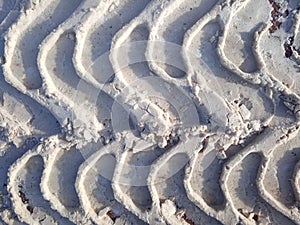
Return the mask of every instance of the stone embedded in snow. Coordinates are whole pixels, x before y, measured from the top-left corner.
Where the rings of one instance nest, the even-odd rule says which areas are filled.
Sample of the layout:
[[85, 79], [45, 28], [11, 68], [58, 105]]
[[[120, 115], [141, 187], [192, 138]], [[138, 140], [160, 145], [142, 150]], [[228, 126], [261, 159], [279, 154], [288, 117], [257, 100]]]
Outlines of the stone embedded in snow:
[[240, 107], [239, 105], [239, 107], [241, 111], [241, 116], [242, 116], [244, 120], [249, 120], [251, 115], [251, 113], [243, 103]]

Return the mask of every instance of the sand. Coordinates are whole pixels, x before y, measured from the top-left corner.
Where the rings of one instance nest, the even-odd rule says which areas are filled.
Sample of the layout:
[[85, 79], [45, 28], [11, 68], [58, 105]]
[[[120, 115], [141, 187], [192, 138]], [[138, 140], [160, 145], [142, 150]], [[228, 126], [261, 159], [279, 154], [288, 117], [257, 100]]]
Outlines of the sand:
[[0, 0], [0, 224], [59, 225], [131, 225], [161, 225], [166, 224], [177, 225], [257, 225], [285, 225], [300, 224], [300, 49], [300, 4], [298, 0], [45, 0]]

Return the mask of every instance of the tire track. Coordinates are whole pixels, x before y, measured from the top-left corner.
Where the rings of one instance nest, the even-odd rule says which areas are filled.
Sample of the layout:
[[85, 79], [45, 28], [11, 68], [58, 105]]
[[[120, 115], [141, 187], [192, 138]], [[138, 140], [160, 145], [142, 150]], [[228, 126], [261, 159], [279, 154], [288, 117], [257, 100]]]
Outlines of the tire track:
[[[261, 183], [262, 182], [258, 182], [259, 192], [260, 190], [260, 195], [270, 204], [276, 209], [283, 213], [285, 216], [286, 214], [286, 210], [279, 206], [281, 204], [275, 203], [274, 199], [267, 195]], [[284, 87], [273, 77], [269, 75], [268, 74], [266, 78], [263, 83], [260, 80], [261, 85], [265, 85], [269, 83], [271, 81], [273, 84], [270, 85], [270, 87], [275, 89], [274, 92], [281, 92], [279, 93], [286, 92], [284, 93], [291, 91], [289, 90], [288, 90]], [[256, 51], [260, 50], [257, 48], [257, 44], [259, 43], [262, 33], [265, 32], [265, 28], [264, 30], [257, 33], [254, 44], [254, 49], [256, 53], [255, 53], [258, 60], [260, 66], [259, 69], [263, 74], [264, 72], [262, 66], [264, 65], [264, 61], [262, 59], [261, 55]], [[238, 70], [238, 74], [247, 79], [246, 76], [250, 77], [249, 74], [243, 73], [238, 69], [234, 66], [232, 65], [234, 64], [226, 60], [226, 63], [223, 62], [223, 64], [228, 66], [229, 65], [231, 66], [231, 70], [233, 67], [237, 70]], [[224, 45], [224, 41], [220, 42], [219, 51], [220, 57], [224, 59], [223, 49]], [[265, 171], [264, 166], [260, 171], [258, 180], [263, 178], [264, 177], [264, 173]], [[291, 216], [288, 217], [296, 222], [295, 217]], [[223, 36], [224, 40], [225, 40], [226, 35]], [[297, 94], [293, 93], [293, 97]], [[289, 130], [293, 130], [291, 126]], [[223, 34], [226, 34], [225, 30]], [[271, 79], [268, 82], [267, 79]], [[225, 27], [227, 26], [229, 25], [225, 25]]]
[[[271, 159], [272, 153], [277, 149], [275, 148], [269, 150], [269, 152], [265, 149], [263, 161], [261, 165], [257, 180], [257, 184], [260, 192], [260, 194], [265, 200], [267, 202], [273, 207], [294, 222], [294, 223], [299, 224], [299, 213], [297, 209], [293, 208], [292, 209], [281, 202], [279, 201], [267, 191], [263, 182], [266, 176], [266, 169], [267, 169]], [[282, 135], [280, 138], [284, 140], [281, 144], [285, 143], [289, 140], [294, 138], [299, 132], [299, 127], [297, 126], [293, 128], [291, 128], [288, 132], [287, 130], [288, 133]]]
[[[77, 3], [73, 4], [72, 8], [68, 8], [62, 0], [61, 2], [55, 1], [43, 1], [35, 7], [27, 9], [26, 13], [22, 14], [17, 22], [10, 28], [6, 37], [6, 58], [7, 62], [4, 66], [8, 81], [15, 85], [20, 90], [40, 89], [42, 85], [42, 82], [36, 62], [38, 51], [38, 46], [47, 35], [74, 12], [73, 11], [78, 7], [80, 1], [78, 0]], [[32, 21], [39, 19], [39, 24], [31, 26]], [[34, 56], [30, 57], [25, 56], [31, 53], [32, 51]], [[15, 36], [16, 33], [21, 36], [21, 40]], [[65, 13], [62, 9], [68, 9], [70, 12]], [[20, 66], [24, 66], [18, 70], [14, 70], [14, 68], [19, 68]], [[48, 16], [52, 18], [52, 20], [47, 20]], [[15, 51], [15, 50], [20, 48], [21, 52]], [[36, 33], [40, 35], [29, 36]], [[24, 61], [20, 61], [20, 59], [27, 59]], [[24, 81], [20, 83], [19, 79]], [[26, 30], [30, 31], [32, 32], [26, 32]]]
[[[183, 169], [182, 165], [186, 165], [187, 164], [192, 153], [195, 150], [193, 145], [196, 138], [197, 137], [193, 137], [185, 143], [180, 143], [169, 151], [163, 155], [151, 166], [151, 170], [148, 179], [150, 191], [153, 197], [153, 201], [156, 206], [158, 211], [169, 224], [178, 223], [182, 223], [186, 224], [185, 216], [186, 210], [189, 214], [189, 210], [193, 211], [197, 211], [199, 217], [190, 215], [189, 216], [196, 223], [206, 223], [219, 224], [213, 220], [203, 215], [203, 212], [199, 211], [192, 206], [187, 198], [188, 192], [186, 194], [183, 188], [183, 184], [174, 184], [169, 188], [178, 188], [182, 190], [174, 190], [169, 192], [164, 190], [164, 185], [172, 185], [172, 182], [177, 182], [173, 180], [173, 176], [169, 178], [167, 172], [173, 171], [173, 173], [178, 174], [182, 174], [183, 177]], [[190, 152], [189, 152], [182, 148], [182, 145], [186, 146], [188, 150], [190, 147]], [[170, 163], [168, 169], [168, 163], [173, 160], [175, 162], [172, 166]], [[168, 211], [164, 207], [171, 207], [172, 210]], [[201, 146], [197, 146], [197, 150], [201, 148]], [[172, 196], [175, 192], [177, 195]], [[180, 210], [181, 207], [184, 210]], [[188, 157], [185, 159], [181, 158]], [[185, 205], [186, 207], [180, 206]]]
[[[217, 1], [205, 1], [201, 0], [199, 1], [186, 1], [174, 3], [172, 4], [178, 4], [173, 9], [164, 11], [157, 17], [159, 17], [155, 22], [152, 27], [150, 37], [151, 35], [152, 40], [162, 40], [174, 43], [180, 45], [183, 43], [184, 35], [189, 28], [197, 22], [203, 15], [209, 11], [211, 7], [217, 3]], [[176, 78], [183, 78], [185, 75], [185, 70], [181, 70], [181, 67], [185, 69], [185, 65], [181, 56], [177, 60], [177, 68], [170, 65], [164, 65], [160, 64], [150, 63], [150, 67], [154, 69], [154, 71], [161, 71], [165, 73], [165, 75]], [[149, 51], [152, 52], [155, 50], [150, 48], [155, 46], [149, 46]], [[168, 53], [169, 49], [166, 49], [164, 51]], [[164, 57], [172, 57], [167, 55]]]
[[[1, 122], [5, 127], [5, 135], [2, 131], [2, 141], [7, 142], [6, 147], [2, 148], [1, 159], [1, 195], [4, 199], [4, 203], [1, 207], [1, 218], [8, 224], [25, 224], [20, 222], [19, 222], [17, 217], [12, 210], [10, 201], [6, 187], [7, 187], [7, 172], [10, 164], [12, 164], [34, 145], [36, 144], [37, 139], [50, 135], [59, 131], [55, 120], [46, 108], [40, 105], [33, 100], [22, 94], [21, 94], [11, 86], [5, 82], [1, 75], [1, 93], [2, 98], [1, 105]], [[16, 1], [13, 10], [8, 13], [1, 23], [0, 28], [3, 33], [0, 46], [1, 51], [0, 55], [4, 55], [3, 51], [4, 41], [4, 35], [9, 26], [18, 18], [24, 9], [20, 1]], [[1, 57], [1, 64], [6, 62], [6, 56]], [[45, 120], [51, 123], [51, 126], [45, 124]], [[2, 68], [1, 70], [1, 74], [2, 76]]]
[[[97, 220], [95, 215], [91, 216], [94, 217], [94, 221], [98, 221]], [[121, 197], [117, 197], [117, 199], [123, 198]], [[107, 211], [107, 208], [104, 209]], [[100, 221], [96, 222], [99, 223], [100, 223]], [[113, 182], [113, 186], [114, 188], [114, 184]], [[116, 153], [115, 152], [115, 154], [116, 154]], [[118, 159], [118, 161], [119, 161], [119, 160]], [[116, 195], [115, 194], [115, 196], [116, 196]], [[89, 206], [88, 207], [89, 209]], [[94, 214], [94, 213], [93, 212], [93, 214]]]
[[[296, 168], [297, 161], [299, 161], [299, 151], [297, 147], [297, 142], [298, 140], [297, 135], [294, 139], [288, 142], [284, 145], [282, 147], [278, 148], [272, 153], [271, 158], [266, 175], [263, 181], [262, 181], [267, 192], [272, 193], [272, 196], [279, 201], [288, 208], [293, 208], [296, 204], [296, 192], [294, 192], [292, 184], [293, 178], [293, 173]], [[276, 171], [270, 168], [277, 168]], [[273, 181], [273, 185], [269, 184]]]
[[258, 12], [253, 17], [251, 14], [256, 8], [259, 2], [255, 1], [248, 1], [245, 5], [232, 16], [232, 21], [236, 21], [234, 23], [230, 23], [228, 29], [228, 33], [233, 34], [228, 38], [226, 39], [224, 47], [224, 52], [229, 60], [239, 67], [242, 71], [251, 73], [257, 71], [258, 67], [258, 63], [252, 49], [253, 41], [255, 33], [263, 21], [267, 21], [269, 16], [269, 15], [264, 12], [269, 10], [269, 5], [266, 0], [261, 6], [262, 10]]
[[[35, 150], [29, 150], [10, 167], [9, 172], [9, 176], [8, 189], [10, 192], [12, 197], [12, 201], [14, 209], [20, 220], [28, 224], [41, 224], [45, 223], [56, 224], [60, 223], [69, 224], [68, 220], [64, 219], [56, 212], [51, 209], [49, 203], [43, 199], [39, 186], [40, 179], [41, 179], [44, 162], [43, 157], [39, 155], [37, 151], [41, 151], [41, 145]], [[35, 209], [39, 208], [39, 210]]]
[[[79, 150], [67, 143], [60, 143], [59, 138], [57, 137], [53, 137], [48, 141], [49, 145], [45, 148], [49, 148], [48, 152], [47, 159], [41, 180], [41, 188], [44, 198], [50, 202], [52, 208], [58, 211], [63, 217], [67, 218], [75, 224], [92, 224], [82, 211], [75, 187], [76, 180], [77, 174], [79, 167], [84, 161], [83, 157]], [[58, 143], [58, 146], [51, 144], [51, 142]], [[67, 163], [72, 161], [72, 164]]]
[[[203, 25], [201, 27], [201, 24], [203, 24], [207, 23], [207, 19], [204, 17], [201, 22], [200, 20], [198, 23], [198, 30], [202, 29]], [[187, 38], [188, 41], [186, 42], [189, 46], [191, 44], [191, 40], [193, 39], [188, 40]], [[212, 11], [216, 13], [218, 9], [216, 7], [216, 9]], [[202, 204], [199, 205], [205, 205], [205, 203], [200, 201]], [[226, 197], [226, 199], [230, 199], [231, 198]], [[221, 57], [223, 56], [222, 54]], [[190, 33], [189, 34], [190, 36]]]
[[[134, 21], [126, 27], [120, 32], [119, 33], [115, 42], [114, 41], [114, 46], [118, 47], [123, 43], [122, 41], [129, 37], [129, 33], [131, 33], [137, 27], [146, 22], [141, 21], [142, 22], [138, 22], [138, 18]], [[157, 213], [157, 209], [154, 209], [158, 207], [159, 203], [154, 201], [154, 204], [152, 205], [152, 209], [149, 209], [148, 212], [144, 212], [136, 207], [133, 202], [129, 203], [128, 208], [132, 208], [132, 211], [136, 211], [141, 219], [142, 217], [144, 221], [148, 220], [145, 218], [149, 217], [150, 218], [147, 214], [151, 214], [153, 210], [154, 211], [156, 215]], [[123, 192], [121, 188], [117, 186], [115, 189], [119, 194], [122, 202], [130, 202], [126, 197], [122, 197]], [[159, 15], [159, 11], [155, 5], [154, 5], [150, 8], [149, 6], [149, 12], [153, 12], [158, 15]], [[117, 68], [122, 68], [122, 66], [118, 65], [118, 61], [116, 56], [115, 58], [112, 58], [112, 60], [116, 60], [115, 64]], [[123, 79], [123, 83], [126, 83], [126, 79], [124, 82], [124, 76], [119, 76]], [[141, 18], [148, 18], [144, 15], [140, 15]], [[124, 163], [124, 159], [121, 154], [120, 158]], [[126, 75], [129, 73], [121, 73]], [[154, 193], [152, 190], [152, 195], [154, 195]], [[168, 5], [164, 7], [168, 8]], [[146, 15], [147, 11], [145, 11]], [[160, 209], [158, 209], [158, 211], [160, 211]], [[151, 24], [150, 22], [147, 22]], [[129, 30], [130, 32], [127, 31]], [[155, 198], [154, 196], [152, 197]]]
[[[92, 86], [80, 80], [73, 63], [73, 57], [77, 40], [77, 30], [80, 25], [80, 21], [89, 16], [91, 7], [97, 6], [97, 3], [90, 1], [84, 1], [71, 17], [67, 19], [64, 23], [60, 24], [56, 31], [50, 34], [43, 42], [39, 55], [39, 66], [46, 79], [47, 88], [46, 91], [55, 97], [59, 96], [63, 96], [63, 102], [67, 105], [71, 106], [75, 98], [88, 99], [90, 94], [97, 91]], [[65, 217], [70, 219], [77, 224], [86, 224], [90, 223], [88, 217], [83, 213], [79, 204], [79, 199], [73, 207], [68, 206], [71, 200], [77, 199], [77, 192], [75, 192], [75, 179], [77, 175], [77, 170], [73, 168], [74, 172], [68, 175], [72, 181], [69, 185], [69, 189], [66, 193], [62, 187], [58, 190], [50, 190], [48, 183], [56, 176], [50, 176], [53, 168], [57, 164], [58, 150], [48, 154], [53, 159], [45, 171], [42, 183], [45, 198], [49, 200], [52, 206]], [[71, 116], [83, 120], [78, 123], [71, 123], [70, 138], [74, 135], [78, 137], [81, 132], [76, 130], [78, 127], [87, 126], [83, 136], [93, 138], [92, 132], [102, 125], [97, 119], [97, 113], [88, 115], [91, 112], [96, 112], [89, 103], [97, 100], [89, 98], [90, 102], [84, 103], [84, 107], [88, 107], [91, 111], [86, 111], [86, 115], [82, 115], [85, 111], [73, 111]], [[82, 154], [85, 150], [80, 150], [68, 147], [68, 152], [74, 152], [73, 154], [67, 153], [72, 160], [76, 162], [75, 168], [78, 168], [84, 161]], [[65, 182], [71, 182], [65, 177], [61, 176], [59, 183], [60, 185]], [[82, 86], [83, 84], [85, 89], [78, 90], [78, 84], [80, 81]], [[56, 191], [61, 192], [61, 196], [56, 196], [50, 193], [56, 193]], [[90, 92], [85, 91], [90, 89]], [[80, 146], [85, 145], [81, 143]], [[89, 139], [88, 142], [93, 140]]]
[[[144, 224], [139, 220], [128, 213], [124, 206], [117, 202], [116, 202], [112, 187], [113, 185], [112, 181], [116, 163], [115, 156], [116, 152], [122, 148], [123, 143], [112, 142], [114, 143], [104, 146], [101, 151], [97, 151], [89, 157], [86, 160], [80, 167], [77, 177], [76, 182], [76, 189], [80, 198], [81, 204], [85, 211], [87, 213], [91, 216], [92, 220], [97, 224], [113, 224], [118, 220], [123, 221], [121, 215], [125, 213], [128, 217], [125, 221], [137, 224]], [[89, 172], [92, 172], [92, 177], [97, 176], [100, 180], [100, 187], [97, 186], [95, 190], [104, 189], [105, 194], [99, 197], [94, 196], [95, 200], [93, 202], [88, 189], [91, 188], [90, 181], [86, 181], [89, 183], [85, 183]]]
[[[48, 1], [14, 1], [20, 5], [19, 12], [9, 12], [4, 16], [0, 26], [1, 31], [11, 26], [5, 36], [4, 57], [0, 58], [7, 84], [1, 81], [1, 119], [10, 133], [0, 127], [3, 134], [0, 141], [0, 159], [4, 164], [0, 171], [8, 180], [8, 186], [0, 189], [9, 203], [3, 211], [0, 207], [1, 222], [10, 224], [19, 223], [13, 216], [28, 224], [232, 224], [299, 224], [299, 167], [296, 159], [282, 154], [285, 143], [298, 147], [298, 142], [292, 139], [298, 135], [300, 101], [296, 86], [297, 80], [295, 70], [291, 69], [298, 60], [296, 56], [282, 61], [282, 49], [275, 52], [273, 60], [268, 54], [274, 45], [274, 36], [278, 34], [280, 41], [292, 34], [296, 39], [299, 30], [297, 12], [292, 12], [285, 20], [293, 22], [290, 31], [285, 31], [279, 27], [274, 34], [267, 34], [271, 25], [261, 20], [270, 19], [264, 14], [249, 20], [243, 19], [258, 3], [254, 1], [188, 1], [169, 1], [165, 0], [149, 1], [77, 0], [73, 3], [56, 0]], [[278, 73], [283, 68], [289, 72], [288, 79]], [[267, 2], [261, 12], [274, 11]], [[283, 168], [290, 161], [288, 176]], [[279, 60], [278, 70], [271, 68]], [[289, 201], [288, 191], [295, 193]], [[288, 9], [295, 8], [292, 3], [288, 3]], [[239, 20], [247, 22], [242, 28]], [[269, 171], [277, 163], [276, 171]], [[17, 90], [23, 94], [20, 100]], [[19, 15], [17, 22], [10, 25]], [[9, 192], [12, 199], [7, 198]]]
[[[12, 86], [16, 88], [20, 91], [34, 99], [42, 105], [50, 104], [49, 108], [52, 113], [59, 121], [62, 126], [65, 118], [61, 119], [61, 114], [66, 113], [65, 110], [58, 109], [56, 102], [46, 96], [42, 96], [38, 94], [40, 91], [44, 92], [45, 90], [36, 90], [29, 90], [24, 84], [14, 77], [18, 72], [12, 70], [13, 66], [17, 61], [13, 61], [14, 57], [17, 57], [18, 54], [13, 50], [17, 48], [20, 41], [13, 35], [17, 34], [22, 37], [22, 31], [31, 26], [31, 22], [35, 17], [33, 16], [41, 17], [46, 15], [56, 17], [57, 15], [57, 21], [53, 22], [44, 18], [44, 23], [51, 23], [46, 25], [48, 26], [43, 26], [43, 20], [39, 21], [42, 22], [31, 29], [38, 29], [42, 26], [45, 31], [43, 32], [38, 32], [39, 34], [38, 39], [35, 39], [35, 45], [26, 48], [36, 49], [32, 50], [37, 54], [37, 48], [41, 42], [44, 37], [48, 34], [61, 22], [65, 20], [67, 15], [63, 15], [60, 6], [64, 3], [59, 3], [60, 5], [54, 5], [57, 3], [53, 2], [54, 3], [43, 1], [39, 7], [31, 9], [27, 9], [26, 13], [21, 14], [20, 18], [18, 20], [9, 30], [6, 36], [5, 50], [5, 54], [6, 62], [3, 66], [5, 78]], [[40, 75], [40, 71], [33, 69], [31, 75], [33, 74], [35, 78], [39, 77], [37, 80], [41, 79]], [[38, 63], [32, 62], [31, 68], [35, 67]], [[35, 56], [28, 60], [34, 60]], [[45, 15], [40, 15], [45, 11]], [[73, 12], [71, 8], [70, 14]], [[27, 74], [23, 70], [23, 74]], [[74, 4], [75, 8], [76, 8], [76, 4]]]
[[[266, 128], [261, 135], [256, 138], [237, 155], [235, 156], [227, 162], [226, 162], [222, 173], [221, 180], [222, 184], [229, 190], [228, 185], [230, 175], [235, 167], [242, 162], [242, 160], [250, 154], [257, 152], [261, 152], [262, 155], [267, 154], [280, 145], [280, 137], [284, 134], [280, 131], [276, 130], [276, 128]], [[287, 216], [286, 211], [279, 207], [278, 204], [273, 204], [273, 199], [264, 189], [261, 183], [261, 181], [264, 177], [265, 168], [266, 164], [265, 158], [263, 156], [262, 162], [257, 175], [257, 185], [259, 192], [260, 196], [269, 204], [284, 215]], [[292, 220], [296, 218], [289, 217]], [[265, 140], [269, 140], [266, 143]], [[272, 146], [274, 147], [267, 147]]]
[[[101, 150], [102, 151], [97, 151], [89, 157], [86, 160], [80, 167], [77, 175], [76, 184], [76, 189], [82, 206], [86, 213], [88, 213], [92, 220], [97, 224], [113, 224], [113, 221], [106, 215], [110, 210], [109, 206], [105, 205], [106, 198], [103, 203], [98, 201], [98, 199], [94, 200], [97, 204], [92, 204], [91, 198], [88, 193], [88, 187], [86, 183], [85, 185], [85, 180], [87, 175], [90, 170], [94, 171], [93, 167], [94, 167], [98, 160], [105, 155], [112, 154], [113, 151], [108, 147], [112, 147], [108, 146]], [[109, 179], [111, 175], [109, 172], [105, 171], [104, 172], [100, 171], [100, 176], [102, 175], [104, 178]], [[94, 208], [94, 205], [100, 205], [101, 203], [101, 207], [97, 213], [97, 208]], [[108, 169], [114, 169], [113, 162]], [[120, 146], [112, 146], [118, 148]]]
[[[12, 164], [19, 158], [27, 151], [30, 150], [26, 147], [22, 146], [19, 149], [12, 146], [6, 150], [6, 151], [5, 155], [0, 158], [0, 162], [2, 166], [0, 167], [1, 183], [1, 192], [0, 190], [2, 200], [1, 207], [1, 216], [2, 220], [6, 222], [8, 224], [13, 223], [18, 224], [25, 224], [20, 222], [19, 221], [16, 214], [15, 216], [14, 213], [11, 208], [11, 204], [7, 187], [8, 174], [7, 173], [11, 164]], [[4, 164], [7, 163], [7, 165]]]
[[[113, 73], [107, 52], [109, 52], [111, 46], [112, 38], [121, 28], [134, 18], [145, 8], [149, 1], [148, 0], [142, 1], [135, 1], [127, 1], [114, 3], [113, 1], [108, 1], [103, 7], [100, 3], [94, 10], [90, 17], [85, 20], [82, 25], [86, 29], [81, 29], [78, 33], [78, 38], [83, 41], [78, 41], [77, 44], [74, 57], [75, 63], [78, 73], [87, 79], [95, 85], [98, 83], [102, 84], [108, 81], [107, 73], [111, 77]], [[102, 68], [98, 68], [96, 62], [95, 67], [91, 66], [91, 62], [95, 62], [100, 56], [102, 61], [103, 60], [107, 61], [107, 63], [100, 63], [106, 67], [104, 69], [104, 73]], [[135, 11], [128, 10], [134, 7], [135, 7]]]
[[[150, 21], [147, 19], [146, 15], [150, 15], [159, 8], [164, 8], [164, 2], [155, 1], [150, 4], [147, 7], [140, 15], [135, 18], [126, 26], [119, 31], [113, 38], [113, 43], [111, 48], [113, 51], [111, 55], [112, 64], [115, 71], [115, 83], [121, 88], [133, 82], [142, 72], [142, 76], [146, 76], [150, 74], [150, 70], [149, 70], [143, 55], [146, 50], [146, 45], [141, 45], [139, 49], [143, 50], [137, 51], [129, 47], [128, 51], [130, 52], [124, 61], [124, 56], [120, 55], [120, 59], [117, 53], [123, 53], [119, 49], [123, 45], [130, 40], [134, 41], [147, 40], [148, 38], [147, 32]], [[157, 215], [155, 208], [158, 207], [150, 202], [145, 206], [139, 206], [128, 196], [124, 193], [124, 184], [130, 183], [130, 179], [120, 180], [124, 175], [122, 177], [122, 172], [125, 168], [125, 171], [129, 169], [126, 168], [126, 159], [132, 144], [128, 143], [124, 152], [124, 153], [116, 155], [118, 163], [115, 172], [113, 180], [113, 188], [116, 198], [128, 209], [144, 221], [150, 223], [161, 221], [161, 219], [156, 216], [151, 219], [151, 214]], [[145, 185], [147, 180], [143, 180], [144, 185], [133, 188], [137, 191], [147, 196], [151, 195], [150, 194]], [[142, 118], [139, 114], [139, 110], [135, 110], [137, 120], [142, 122]], [[152, 143], [145, 143], [147, 147], [145, 148], [151, 148]], [[130, 63], [139, 58], [137, 62], [143, 62], [136, 64]], [[140, 90], [134, 90], [135, 93], [140, 93]], [[130, 135], [124, 136], [130, 140]], [[152, 110], [157, 110], [154, 105]], [[124, 68], [125, 65], [129, 65], [129, 67]], [[128, 100], [125, 104], [130, 104]], [[145, 174], [141, 175], [145, 179]], [[147, 202], [149, 201], [150, 197], [147, 198]], [[145, 104], [150, 104], [146, 101], [145, 101]], [[138, 177], [138, 179], [144, 179]], [[128, 189], [125, 193], [129, 191]], [[164, 145], [166, 144], [160, 143]]]
[[[210, 206], [202, 196], [196, 193], [192, 185], [193, 171], [193, 167], [196, 167], [197, 159], [197, 155], [196, 155], [187, 171], [187, 178], [185, 184], [190, 199], [204, 211], [209, 215], [212, 215], [220, 221], [225, 224], [238, 223], [239, 217], [235, 207], [231, 204], [231, 199], [228, 195], [231, 190], [223, 186], [221, 180], [220, 182], [222, 191], [225, 195], [226, 203], [224, 203], [227, 207], [221, 205], [217, 207]], [[220, 70], [214, 69], [220, 67], [220, 63], [217, 61], [213, 64], [212, 62], [218, 57], [208, 57], [206, 61], [207, 63], [212, 64], [211, 68], [214, 72], [214, 74], [218, 74], [224, 79], [229, 81], [229, 85], [227, 88], [224, 84], [221, 89], [216, 88], [215, 90], [219, 96], [226, 96], [226, 100], [231, 103], [231, 105], [227, 103], [227, 108], [229, 106], [231, 112], [226, 116], [229, 120], [227, 125], [229, 129], [232, 123], [229, 121], [241, 121], [241, 127], [249, 122], [243, 109], [247, 104], [245, 101], [247, 94], [246, 92], [240, 95], [245, 97], [244, 101], [232, 91], [236, 88], [233, 82], [232, 74], [224, 75], [224, 70]], [[207, 33], [214, 32], [218, 32], [215, 25], [209, 21], [216, 19], [218, 14], [226, 13], [226, 9], [224, 13], [218, 4], [216, 5], [208, 15], [210, 15], [209, 20], [207, 15], [205, 16], [194, 25], [186, 34], [184, 42], [185, 48], [197, 49], [194, 39], [199, 40], [198, 36], [202, 28]], [[199, 63], [195, 55], [190, 54], [185, 56], [187, 62], [188, 74], [199, 74], [200, 69], [196, 68]], [[204, 152], [209, 152], [201, 156], [203, 163], [206, 159], [212, 161], [210, 158], [213, 153], [210, 149], [211, 148], [217, 147], [210, 143], [212, 141], [218, 143], [219, 138], [222, 140], [222, 137], [214, 137], [208, 140], [208, 149], [204, 149]], [[258, 115], [254, 113], [254, 117], [263, 124], [267, 124], [272, 119], [272, 115]], [[191, 77], [190, 82], [191, 86], [195, 86], [202, 83], [200, 79]], [[251, 134], [251, 130], [249, 133], [236, 135], [240, 138], [242, 135], [246, 139], [239, 143], [247, 142], [247, 138], [251, 137], [255, 132]], [[221, 145], [226, 149], [235, 144], [231, 141], [235, 139], [231, 139]], [[216, 36], [208, 36], [207, 39], [214, 43], [218, 42], [218, 39], [212, 39]], [[220, 159], [226, 159], [227, 157], [225, 152], [225, 156], [219, 156]], [[207, 47], [202, 50], [207, 55], [208, 48]], [[253, 129], [253, 125], [248, 124], [246, 127]], [[210, 43], [205, 45], [212, 45], [216, 49], [216, 45]], [[213, 79], [221, 79], [218, 77], [213, 77]], [[212, 113], [217, 111], [212, 108]], [[205, 74], [207, 78], [211, 75]], [[231, 92], [231, 96], [226, 94]], [[257, 128], [256, 132], [262, 128]], [[248, 223], [245, 219], [243, 223]], [[246, 89], [244, 85], [243, 92]], [[249, 99], [253, 98], [252, 94]], [[237, 103], [239, 107], [235, 107]], [[224, 81], [214, 82], [219, 83]], [[201, 191], [204, 196], [203, 189], [202, 191]], [[252, 116], [251, 109], [250, 115]]]
[[[275, 93], [290, 93], [292, 92], [285, 87], [275, 78], [269, 74], [265, 74], [263, 67], [265, 64], [263, 59], [259, 52], [261, 50], [257, 47], [263, 35], [266, 31], [266, 28], [264, 28], [256, 34], [254, 42], [254, 51], [257, 59], [259, 63], [259, 73], [266, 77], [263, 82], [261, 81], [257, 82], [261, 85], [266, 85], [270, 87]], [[270, 153], [264, 153], [265, 157], [263, 160], [262, 166], [259, 171], [257, 180], [258, 179], [257, 183], [260, 194], [266, 202], [267, 202], [273, 207], [284, 215], [288, 215], [289, 219], [290, 219], [296, 223], [298, 223], [297, 218], [291, 213], [280, 203], [268, 194], [264, 188], [262, 181], [265, 175], [266, 169], [265, 169], [270, 159]], [[223, 61], [223, 64], [229, 68], [234, 69], [238, 74], [244, 78], [249, 77], [250, 79], [250, 74], [244, 73], [239, 69], [231, 62], [227, 58], [226, 61], [227, 62]], [[226, 26], [225, 24], [225, 29], [223, 38], [223, 42], [221, 41], [218, 49], [220, 56], [222, 59], [226, 58], [223, 51], [224, 46], [224, 42], [226, 35], [226, 30], [229, 24], [228, 22]], [[297, 125], [296, 126], [296, 131], [294, 126], [295, 125], [287, 125], [286, 129], [293, 133], [293, 132], [297, 132]], [[291, 135], [287, 135], [283, 133], [282, 134], [281, 138], [285, 139], [289, 139]], [[298, 99], [297, 93], [292, 93], [293, 98]], [[268, 152], [268, 148], [261, 148], [263, 152]], [[284, 100], [285, 102], [288, 97], [285, 97]], [[275, 136], [277, 131], [275, 131], [273, 135]], [[269, 137], [268, 141], [270, 140], [272, 141], [271, 137]], [[297, 120], [293, 123], [298, 124]], [[273, 147], [270, 151], [274, 150]], [[252, 73], [253, 76], [256, 73]], [[274, 146], [276, 146], [274, 142]]]
[[[51, 25], [55, 26], [59, 24], [60, 22], [58, 21], [63, 21], [64, 19], [63, 18], [65, 17], [60, 18], [62, 14], [61, 13], [63, 12], [59, 12], [59, 13], [55, 15], [57, 15], [57, 19], [59, 19], [55, 22], [57, 22], [55, 25], [55, 23]], [[73, 5], [76, 6], [76, 5], [77, 4]], [[60, 13], [61, 15], [58, 14]], [[36, 97], [38, 96], [33, 96]], [[60, 5], [61, 7], [61, 4]], [[59, 6], [59, 5], [58, 4], [58, 6]], [[50, 29], [50, 31], [51, 31], [51, 30]]]

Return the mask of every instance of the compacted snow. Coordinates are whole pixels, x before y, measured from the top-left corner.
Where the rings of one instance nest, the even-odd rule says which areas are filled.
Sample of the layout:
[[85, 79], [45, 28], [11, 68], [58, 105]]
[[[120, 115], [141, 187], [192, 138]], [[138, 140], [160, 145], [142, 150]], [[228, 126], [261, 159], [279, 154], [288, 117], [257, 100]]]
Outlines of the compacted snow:
[[144, 224], [157, 225], [235, 225], [239, 224], [284, 225], [300, 224], [300, 60], [300, 1], [294, 0], [0, 0], [0, 224], [114, 225]]

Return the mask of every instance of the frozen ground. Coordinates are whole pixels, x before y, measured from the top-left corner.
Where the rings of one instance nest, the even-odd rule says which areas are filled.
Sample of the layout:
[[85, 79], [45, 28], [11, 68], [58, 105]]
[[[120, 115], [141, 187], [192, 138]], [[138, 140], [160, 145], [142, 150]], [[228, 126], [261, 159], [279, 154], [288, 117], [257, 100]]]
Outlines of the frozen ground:
[[300, 2], [296, 0], [0, 0], [0, 224], [115, 225], [143, 224], [158, 225], [168, 224], [175, 225], [241, 225], [284, 225], [300, 224], [300, 42]]

